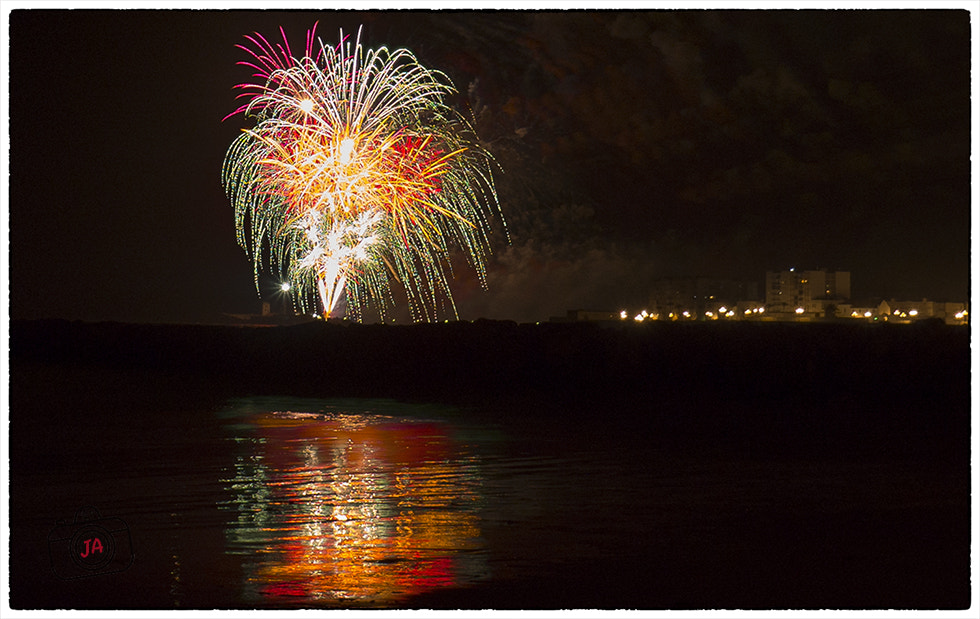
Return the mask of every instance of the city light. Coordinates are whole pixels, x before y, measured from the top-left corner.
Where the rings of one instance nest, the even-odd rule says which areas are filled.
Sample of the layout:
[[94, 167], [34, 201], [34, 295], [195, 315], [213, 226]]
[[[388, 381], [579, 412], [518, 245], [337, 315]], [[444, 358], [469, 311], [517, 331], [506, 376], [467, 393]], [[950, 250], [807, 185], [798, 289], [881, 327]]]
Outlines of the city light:
[[[950, 324], [963, 324], [967, 319], [968, 313], [963, 304], [938, 304], [935, 308], [930, 305], [923, 309], [908, 309], [914, 302], [897, 302], [893, 300], [888, 302], [889, 307], [883, 302], [877, 307], [853, 307], [849, 305], [828, 304], [825, 300], [814, 300], [813, 306], [776, 303], [773, 315], [763, 318], [767, 308], [758, 301], [727, 302], [714, 306], [710, 301], [713, 297], [706, 295], [693, 296], [686, 302], [676, 298], [669, 301], [656, 300], [653, 309], [633, 310], [619, 309], [619, 318], [624, 321], [632, 317], [635, 322], [691, 320], [695, 321], [746, 320], [821, 322], [848, 317], [873, 321], [910, 323], [920, 318], [932, 317], [943, 318]], [[677, 309], [668, 312], [664, 304], [668, 304]], [[611, 316], [607, 314], [607, 319], [615, 319], [615, 312]]]

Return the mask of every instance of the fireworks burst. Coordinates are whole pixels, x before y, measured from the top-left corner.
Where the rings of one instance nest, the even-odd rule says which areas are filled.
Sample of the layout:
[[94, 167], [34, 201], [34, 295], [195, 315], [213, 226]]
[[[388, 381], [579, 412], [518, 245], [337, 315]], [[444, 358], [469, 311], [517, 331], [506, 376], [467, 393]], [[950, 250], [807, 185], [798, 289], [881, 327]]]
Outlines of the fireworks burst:
[[360, 321], [367, 306], [375, 306], [381, 315], [394, 302], [391, 284], [396, 280], [406, 291], [413, 320], [436, 320], [442, 307], [457, 315], [449, 286], [451, 249], [461, 248], [484, 287], [491, 217], [500, 214], [491, 173], [492, 156], [480, 146], [470, 125], [443, 101], [454, 89], [446, 74], [423, 67], [409, 50], [364, 49], [359, 35], [353, 44], [340, 33], [341, 44], [329, 47], [315, 37], [315, 26], [307, 34], [304, 55], [295, 58], [282, 31], [283, 45], [274, 45], [260, 35], [246, 38], [253, 47], [239, 46], [252, 57], [240, 63], [254, 69], [255, 82], [238, 85], [245, 103], [229, 116], [241, 113], [256, 122], [231, 144], [224, 161], [221, 181], [235, 209], [238, 242], [253, 259], [255, 279], [267, 263], [292, 283], [291, 293], [302, 312], [318, 304], [325, 318], [331, 316], [344, 292], [349, 316]]

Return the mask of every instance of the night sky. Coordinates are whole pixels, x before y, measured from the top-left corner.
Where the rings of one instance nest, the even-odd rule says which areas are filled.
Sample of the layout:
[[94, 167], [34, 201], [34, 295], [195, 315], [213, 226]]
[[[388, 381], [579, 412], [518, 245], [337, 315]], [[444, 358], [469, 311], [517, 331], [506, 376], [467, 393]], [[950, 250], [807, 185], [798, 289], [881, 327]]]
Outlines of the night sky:
[[221, 122], [238, 104], [233, 86], [249, 78], [238, 45], [253, 31], [278, 41], [280, 25], [297, 48], [312, 24], [327, 43], [362, 26], [365, 46], [408, 47], [424, 65], [447, 73], [460, 93], [453, 104], [472, 117], [480, 137], [502, 167], [495, 178], [511, 244], [498, 229], [485, 292], [470, 272], [459, 271], [453, 289], [460, 317], [536, 321], [574, 309], [613, 310], [642, 307], [651, 281], [667, 275], [764, 280], [765, 270], [827, 268], [851, 271], [853, 297], [967, 301], [969, 296], [971, 248], [971, 14], [965, 10], [641, 10], [637, 11], [309, 12], [19, 9], [6, 13], [9, 131], [9, 190], [9, 317], [152, 322], [216, 322], [225, 313], [259, 312], [251, 261], [235, 241], [234, 216], [219, 181], [225, 150], [250, 121], [239, 115]]

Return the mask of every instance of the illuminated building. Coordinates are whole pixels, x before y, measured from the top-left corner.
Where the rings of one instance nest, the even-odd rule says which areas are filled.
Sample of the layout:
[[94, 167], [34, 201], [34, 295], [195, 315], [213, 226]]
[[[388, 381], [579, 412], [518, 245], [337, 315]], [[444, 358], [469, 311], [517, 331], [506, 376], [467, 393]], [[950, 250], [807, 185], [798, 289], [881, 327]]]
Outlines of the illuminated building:
[[847, 306], [845, 311], [841, 315], [852, 318], [864, 319], [871, 322], [909, 323], [929, 319], [942, 319], [946, 324], [957, 325], [968, 324], [969, 316], [968, 306], [964, 303], [938, 302], [925, 299], [918, 301], [900, 301], [893, 299], [883, 300], [876, 304], [865, 304], [860, 307], [854, 306]]
[[791, 269], [784, 271], [766, 272], [764, 301], [758, 297], [758, 284], [754, 282], [702, 277], [672, 277], [655, 280], [651, 285], [648, 305], [641, 307], [622, 307], [615, 311], [570, 310], [565, 317], [552, 317], [551, 322], [574, 322], [589, 321], [607, 323], [662, 321], [676, 322], [693, 321], [721, 321], [808, 322], [858, 318], [872, 322], [912, 322], [936, 317], [952, 325], [969, 324], [969, 304], [928, 301], [897, 301], [893, 300], [851, 301], [851, 275], [849, 271]]
[[850, 296], [850, 271], [806, 270], [791, 269], [784, 271], [770, 271], [766, 273], [765, 300], [770, 315], [791, 314], [801, 318], [833, 316], [837, 315], [838, 307], [849, 302]]
[[[675, 316], [684, 317], [685, 311], [691, 319], [711, 318], [725, 314], [736, 307], [748, 306], [744, 300], [758, 298], [757, 282], [701, 277], [670, 277], [654, 281], [652, 285], [647, 309], [650, 313], [665, 317]], [[726, 308], [726, 312], [719, 312], [722, 307]]]

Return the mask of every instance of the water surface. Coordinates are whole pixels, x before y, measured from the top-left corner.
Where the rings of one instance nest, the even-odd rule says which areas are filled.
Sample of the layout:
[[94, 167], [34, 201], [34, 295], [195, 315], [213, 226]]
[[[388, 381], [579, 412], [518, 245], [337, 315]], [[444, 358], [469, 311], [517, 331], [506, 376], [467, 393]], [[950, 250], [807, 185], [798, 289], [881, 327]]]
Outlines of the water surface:
[[[569, 419], [492, 414], [383, 400], [323, 400], [267, 397], [232, 400], [215, 409], [165, 412], [133, 410], [117, 415], [88, 410], [87, 422], [64, 427], [31, 417], [33, 443], [17, 448], [11, 486], [11, 600], [18, 608], [344, 608], [353, 607], [544, 608], [945, 607], [969, 593], [969, 500], [962, 469], [943, 460], [872, 456], [864, 452], [837, 452], [826, 455], [737, 451], [705, 441], [673, 444], [671, 437], [607, 427], [601, 409]], [[53, 572], [48, 536], [58, 523], [86, 504], [127, 524], [135, 560], [125, 571], [63, 580]]]
[[218, 504], [230, 514], [226, 530], [226, 553], [243, 557], [242, 601], [249, 603], [387, 605], [433, 589], [466, 584], [487, 576], [487, 546], [481, 535], [479, 511], [482, 507], [480, 458], [474, 445], [461, 442], [452, 425], [437, 419], [404, 415], [417, 411], [390, 403], [295, 402], [292, 408], [266, 411], [256, 402], [241, 402], [224, 412], [234, 446], [234, 465], [220, 481], [228, 497]]

